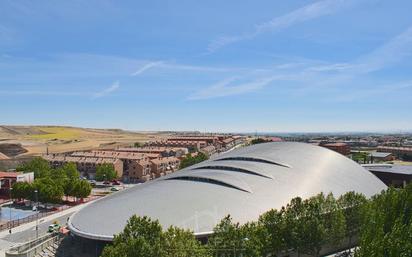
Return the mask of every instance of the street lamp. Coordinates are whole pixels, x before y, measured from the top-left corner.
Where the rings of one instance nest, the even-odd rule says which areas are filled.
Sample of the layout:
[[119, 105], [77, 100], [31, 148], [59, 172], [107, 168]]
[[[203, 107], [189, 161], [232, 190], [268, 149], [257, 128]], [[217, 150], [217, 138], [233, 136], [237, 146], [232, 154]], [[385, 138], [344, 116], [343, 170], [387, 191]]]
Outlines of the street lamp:
[[11, 194], [13, 187], [12, 189], [11, 185], [10, 183], [9, 196], [9, 197], [11, 201], [11, 203], [9, 207], [9, 232], [11, 235], [12, 231], [12, 209], [11, 211], [12, 205], [12, 194]]
[[36, 239], [38, 239], [38, 191], [37, 188], [34, 192], [35, 194], [36, 210]]

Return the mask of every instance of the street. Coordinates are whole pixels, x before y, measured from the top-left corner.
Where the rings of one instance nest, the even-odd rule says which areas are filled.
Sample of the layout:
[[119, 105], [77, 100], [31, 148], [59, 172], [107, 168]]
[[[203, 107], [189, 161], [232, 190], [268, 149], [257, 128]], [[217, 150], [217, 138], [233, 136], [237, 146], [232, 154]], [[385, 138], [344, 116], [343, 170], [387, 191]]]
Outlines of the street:
[[[12, 233], [2, 238], [4, 240], [15, 243], [21, 243], [29, 241], [36, 238], [36, 232], [35, 225], [23, 231], [17, 232], [13, 232], [12, 228]], [[63, 227], [66, 223], [68, 218], [73, 212], [70, 213], [65, 215], [49, 221], [45, 221], [44, 218], [40, 219], [39, 222], [38, 230], [39, 232], [39, 236], [41, 236], [47, 233], [48, 233], [48, 226], [56, 221]]]

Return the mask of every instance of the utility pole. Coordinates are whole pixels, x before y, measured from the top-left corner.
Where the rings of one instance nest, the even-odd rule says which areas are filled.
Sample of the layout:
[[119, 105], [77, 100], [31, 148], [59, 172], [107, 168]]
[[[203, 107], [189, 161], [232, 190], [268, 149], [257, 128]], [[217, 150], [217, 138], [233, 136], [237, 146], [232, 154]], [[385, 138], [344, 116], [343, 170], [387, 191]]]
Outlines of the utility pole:
[[35, 228], [36, 232], [36, 241], [38, 238], [38, 211], [39, 213], [38, 208], [38, 191], [37, 188], [34, 192], [35, 194], [36, 214], [36, 230]]
[[12, 209], [11, 211], [12, 205], [12, 196], [11, 196], [12, 194], [11, 193], [13, 188], [11, 186], [11, 182], [9, 179], [9, 184], [10, 182], [9, 187], [10, 185], [9, 193], [9, 197], [11, 201], [11, 203], [9, 207], [9, 234], [13, 233], [12, 232]]

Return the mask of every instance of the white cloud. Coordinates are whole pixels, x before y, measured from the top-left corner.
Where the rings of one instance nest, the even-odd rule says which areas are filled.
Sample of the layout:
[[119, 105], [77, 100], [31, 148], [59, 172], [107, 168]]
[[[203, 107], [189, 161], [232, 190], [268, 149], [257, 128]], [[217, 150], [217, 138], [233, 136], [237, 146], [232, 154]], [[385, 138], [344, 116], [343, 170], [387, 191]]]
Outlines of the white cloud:
[[93, 99], [100, 98], [108, 95], [117, 90], [120, 86], [119, 82], [117, 81], [115, 82], [109, 87], [101, 91], [96, 93], [93, 95]]
[[6, 95], [25, 96], [23, 95], [32, 96], [79, 96], [83, 96], [90, 95], [90, 93], [80, 92], [73, 92], [53, 91], [44, 91], [24, 90], [16, 91], [12, 90], [0, 90], [0, 95]]
[[[274, 80], [286, 80], [300, 82], [293, 91], [298, 94], [304, 94], [315, 89], [327, 88], [345, 86], [349, 83], [355, 85], [357, 84], [362, 85], [358, 78], [372, 72], [387, 68], [400, 62], [406, 58], [412, 55], [412, 26], [404, 31], [373, 51], [356, 59], [352, 62], [340, 63], [333, 63], [310, 66], [305, 65], [301, 66], [288, 64], [275, 66], [273, 70], [262, 70], [266, 72], [257, 75], [250, 72], [242, 76], [243, 80], [248, 80], [253, 82], [243, 83], [238, 79], [229, 78], [201, 90], [189, 97], [190, 100], [205, 99], [241, 94], [259, 90]], [[392, 86], [388, 84], [388, 88], [378, 90], [388, 92]], [[395, 90], [399, 90], [395, 84], [392, 87]], [[358, 92], [362, 93], [362, 89], [359, 88]], [[279, 69], [281, 67], [285, 69]]]
[[264, 77], [253, 79], [248, 82], [240, 82], [235, 85], [234, 82], [239, 81], [241, 78], [233, 77], [225, 79], [194, 94], [187, 99], [192, 100], [196, 100], [214, 98], [240, 94], [257, 91], [268, 85], [272, 82], [276, 80], [293, 80], [294, 76], [277, 75], [279, 76]]
[[403, 59], [412, 55], [412, 25], [410, 27], [386, 43], [369, 54], [362, 57], [358, 60], [358, 67], [355, 68], [364, 72], [370, 72], [378, 70], [398, 62]]
[[240, 41], [254, 38], [255, 37], [260, 34], [271, 31], [278, 31], [303, 22], [321, 17], [335, 13], [342, 9], [346, 8], [359, 1], [349, 0], [323, 0], [325, 1], [320, 1], [310, 4], [286, 14], [275, 18], [271, 20], [258, 25], [255, 28], [252, 32], [237, 36], [224, 36], [214, 40], [209, 43], [208, 47], [208, 51], [213, 52], [224, 46]]
[[161, 61], [154, 61], [156, 62], [151, 62], [144, 65], [136, 71], [135, 72], [131, 74], [131, 76], [135, 76], [139, 75], [148, 70], [152, 68], [163, 64], [163, 62]]

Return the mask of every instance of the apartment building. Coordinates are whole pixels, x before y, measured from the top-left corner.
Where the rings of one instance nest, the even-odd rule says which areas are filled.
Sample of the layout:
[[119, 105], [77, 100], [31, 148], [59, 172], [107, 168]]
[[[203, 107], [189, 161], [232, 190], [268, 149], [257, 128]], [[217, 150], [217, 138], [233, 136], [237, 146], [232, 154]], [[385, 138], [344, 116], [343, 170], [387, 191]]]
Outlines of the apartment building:
[[[120, 159], [123, 163], [123, 174], [122, 178], [124, 182], [135, 181], [146, 181], [147, 179], [146, 177], [148, 172], [150, 175], [150, 166], [148, 171], [145, 163], [149, 163], [149, 155], [142, 153], [130, 152], [108, 151], [109, 150], [100, 151], [94, 150], [96, 151], [84, 152], [73, 152], [70, 156], [87, 157], [105, 158], [114, 159]], [[159, 158], [159, 155], [155, 154], [155, 158]], [[132, 176], [129, 174], [133, 174]]]
[[77, 168], [81, 175], [88, 178], [93, 179], [95, 178], [97, 166], [105, 163], [112, 164], [117, 174], [117, 177], [121, 178], [123, 175], [123, 163], [120, 159], [110, 158], [93, 157], [79, 156], [70, 156], [56, 155], [52, 154], [50, 155], [46, 155], [42, 157], [49, 162], [52, 167], [57, 168], [62, 166], [67, 163], [71, 162], [76, 164]]
[[144, 154], [156, 156], [155, 158], [158, 158], [159, 156], [164, 157], [169, 157], [173, 156], [178, 157], [186, 155], [188, 153], [188, 149], [184, 147], [176, 147], [156, 146], [147, 146], [145, 147], [140, 147], [120, 148], [116, 149], [116, 151], [121, 152], [123, 152], [144, 153]]
[[151, 169], [154, 176], [156, 178], [169, 174], [179, 169], [180, 161], [178, 158], [174, 157], [163, 157], [165, 158], [154, 159], [150, 160], [151, 164]]

